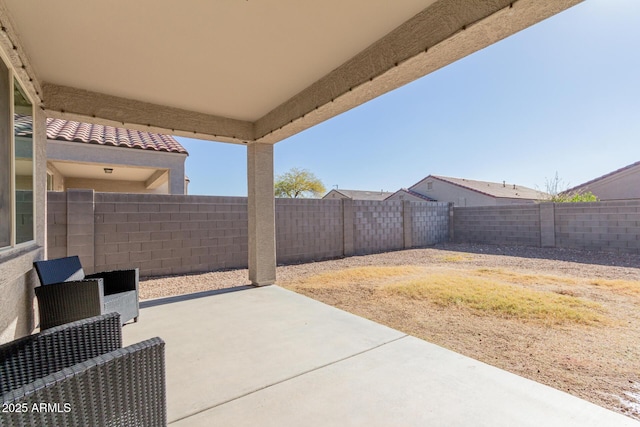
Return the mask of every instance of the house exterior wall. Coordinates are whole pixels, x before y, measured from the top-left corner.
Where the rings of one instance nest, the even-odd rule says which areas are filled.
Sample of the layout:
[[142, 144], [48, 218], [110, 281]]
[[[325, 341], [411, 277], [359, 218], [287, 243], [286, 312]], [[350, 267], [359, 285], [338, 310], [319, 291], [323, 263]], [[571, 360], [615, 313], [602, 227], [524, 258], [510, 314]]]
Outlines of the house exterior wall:
[[[496, 205], [496, 198], [446, 182], [436, 179], [426, 179], [411, 187], [411, 190], [415, 191], [439, 202], [452, 203], [457, 207], [474, 206], [491, 206]], [[431, 189], [429, 189], [429, 183], [431, 183]]]
[[597, 181], [580, 188], [581, 191], [590, 191], [602, 201], [619, 200], [640, 199], [640, 165], [638, 165]]
[[425, 200], [421, 198], [411, 194], [403, 190], [399, 190], [399, 191], [395, 193], [386, 199], [384, 200], [389, 201], [405, 201], [424, 202]]
[[[47, 140], [47, 155], [49, 160], [70, 162], [116, 164], [126, 166], [130, 166], [163, 169], [169, 169], [168, 194], [185, 194], [185, 165], [186, 155], [181, 153], [170, 153], [158, 151], [106, 146], [54, 140]], [[74, 184], [74, 178], [65, 178], [65, 188], [89, 188], [98, 191], [112, 191], [123, 192], [132, 191], [146, 193], [158, 193], [154, 190], [147, 190], [140, 184], [136, 186], [125, 181], [113, 181], [116, 185], [106, 180], [78, 180]], [[116, 189], [118, 184], [124, 185], [121, 190]]]
[[45, 219], [46, 205], [45, 201], [46, 189], [46, 140], [45, 131], [46, 123], [44, 113], [38, 108], [34, 108], [34, 179], [35, 187], [32, 201], [35, 211], [34, 225], [35, 233], [33, 241], [11, 248], [0, 250], [0, 344], [32, 333], [38, 322], [35, 306], [34, 288], [39, 283], [33, 268], [33, 262], [44, 258], [45, 252]]
[[69, 177], [64, 180], [64, 185], [65, 189], [91, 189], [97, 192], [141, 193], [142, 194], [168, 194], [169, 192], [168, 183], [165, 183], [154, 189], [148, 189], [143, 182], [136, 181], [114, 180], [105, 180], [81, 178], [69, 178]]
[[324, 196], [323, 195], [323, 199], [334, 199], [332, 200], [339, 199], [347, 199], [349, 198], [335, 190], [332, 190]]

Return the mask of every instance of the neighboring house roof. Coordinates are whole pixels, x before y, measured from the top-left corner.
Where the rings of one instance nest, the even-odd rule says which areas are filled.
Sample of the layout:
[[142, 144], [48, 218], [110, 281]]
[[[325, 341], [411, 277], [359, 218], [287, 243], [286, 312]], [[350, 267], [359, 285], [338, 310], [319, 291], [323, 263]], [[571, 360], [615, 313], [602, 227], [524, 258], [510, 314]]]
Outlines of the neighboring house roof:
[[446, 177], [442, 176], [430, 175], [425, 178], [410, 188], [410, 189], [422, 182], [430, 178], [436, 179], [473, 191], [484, 194], [488, 196], [499, 198], [524, 199], [530, 199], [537, 200], [542, 198], [546, 193], [523, 186], [514, 184], [499, 183], [483, 181], [472, 180], [461, 178]]
[[634, 163], [618, 169], [606, 174], [569, 189], [562, 193], [570, 193], [578, 191], [586, 187], [599, 181], [601, 181], [636, 167], [640, 166], [640, 161]]
[[[100, 145], [121, 147], [177, 153], [188, 154], [187, 150], [176, 140], [172, 136], [101, 125], [84, 123], [59, 119], [47, 118], [47, 139]], [[16, 115], [15, 122], [18, 136], [32, 136], [32, 117]]]
[[356, 190], [332, 189], [327, 195], [332, 192], [337, 192], [350, 199], [355, 200], [383, 200], [395, 193], [391, 192], [378, 191]]
[[403, 188], [391, 194], [387, 199], [401, 192], [405, 192], [408, 194], [426, 201], [435, 202], [436, 200], [431, 198], [427, 196], [412, 190], [404, 188]]

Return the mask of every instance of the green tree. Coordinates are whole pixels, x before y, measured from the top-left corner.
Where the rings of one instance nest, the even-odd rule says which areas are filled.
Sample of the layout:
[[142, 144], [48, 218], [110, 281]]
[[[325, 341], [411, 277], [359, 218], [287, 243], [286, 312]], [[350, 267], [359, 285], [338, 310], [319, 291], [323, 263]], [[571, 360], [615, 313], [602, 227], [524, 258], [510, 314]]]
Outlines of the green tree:
[[314, 174], [309, 171], [304, 169], [293, 168], [289, 171], [276, 177], [275, 186], [275, 197], [291, 198], [319, 197], [326, 192], [324, 185]]
[[547, 196], [544, 200], [556, 203], [567, 203], [590, 202], [596, 202], [600, 200], [590, 191], [569, 191], [569, 184], [565, 184], [562, 179], [559, 178], [557, 170], [553, 179], [545, 178], [545, 184]]

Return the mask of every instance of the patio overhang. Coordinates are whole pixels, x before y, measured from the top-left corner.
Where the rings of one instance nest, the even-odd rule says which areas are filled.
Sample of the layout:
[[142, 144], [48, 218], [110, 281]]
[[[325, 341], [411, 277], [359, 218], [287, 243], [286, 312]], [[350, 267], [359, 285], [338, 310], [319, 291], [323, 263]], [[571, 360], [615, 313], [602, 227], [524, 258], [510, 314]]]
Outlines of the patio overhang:
[[274, 143], [438, 69], [570, 7], [582, 0], [406, 0], [390, 3], [384, 0], [361, 0], [302, 3], [294, 0], [202, 2], [142, 1], [96, 1], [37, 2], [33, 0], [4, 0], [0, 7], [3, 28], [2, 42], [15, 51], [14, 60], [32, 86], [48, 116], [135, 128], [223, 142], [245, 143], [250, 142]]
[[33, 0], [0, 0], [0, 48], [36, 103], [48, 117], [62, 118], [216, 141], [261, 146], [248, 151], [249, 212], [250, 248], [249, 267], [255, 284], [270, 284], [275, 278], [275, 236], [273, 186], [273, 147], [266, 147], [434, 71], [579, 3], [581, 0], [365, 0], [302, 2], [295, 0], [247, 1], [238, 0], [177, 2], [169, 0], [112, 0], [48, 2]]

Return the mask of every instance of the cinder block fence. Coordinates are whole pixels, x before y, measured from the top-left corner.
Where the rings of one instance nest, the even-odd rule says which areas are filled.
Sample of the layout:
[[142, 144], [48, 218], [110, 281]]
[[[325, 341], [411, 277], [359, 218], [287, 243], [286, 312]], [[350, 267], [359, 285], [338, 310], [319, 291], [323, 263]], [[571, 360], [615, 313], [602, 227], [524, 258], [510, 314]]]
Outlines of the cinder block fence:
[[[48, 233], [48, 258], [78, 254], [87, 271], [140, 267], [141, 275], [150, 276], [208, 271], [225, 268], [247, 267], [248, 251], [247, 199], [238, 197], [196, 196], [140, 194], [95, 193], [91, 190], [71, 190], [67, 192], [49, 192], [47, 205]], [[445, 203], [411, 202], [385, 202], [302, 199], [276, 199], [276, 242], [278, 263], [298, 262], [424, 246], [446, 241], [449, 234], [449, 205]]]
[[505, 244], [544, 247], [553, 247], [612, 252], [640, 254], [640, 200], [583, 203], [544, 203], [533, 205], [525, 205], [453, 208], [453, 241], [461, 243], [474, 243]]
[[[466, 207], [452, 207], [445, 203], [394, 201], [385, 202], [369, 201], [303, 199], [276, 199], [276, 234], [277, 262], [281, 264], [317, 260], [426, 246], [451, 240], [461, 243], [479, 243], [568, 248], [640, 254], [640, 200], [613, 202]], [[79, 255], [88, 272], [113, 269], [139, 267], [143, 276], [190, 273], [247, 266], [248, 250], [247, 198], [236, 197], [95, 193], [91, 189], [48, 193], [47, 218], [48, 258]]]

